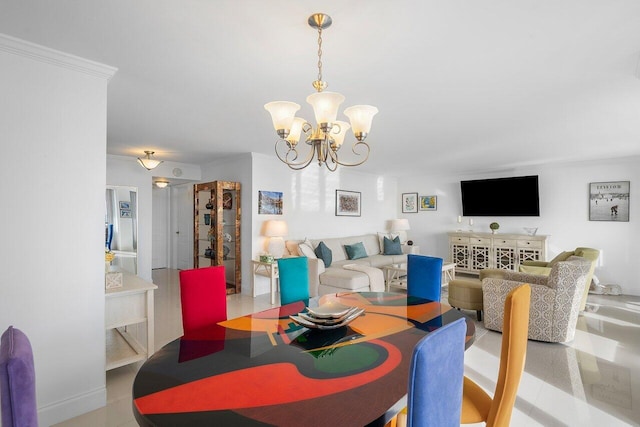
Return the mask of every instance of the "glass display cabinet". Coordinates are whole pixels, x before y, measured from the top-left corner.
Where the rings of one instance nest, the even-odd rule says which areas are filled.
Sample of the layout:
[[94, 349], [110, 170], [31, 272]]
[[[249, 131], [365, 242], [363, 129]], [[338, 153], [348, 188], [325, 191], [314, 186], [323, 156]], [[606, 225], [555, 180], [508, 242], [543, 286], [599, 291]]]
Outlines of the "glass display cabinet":
[[199, 268], [224, 264], [227, 284], [227, 294], [241, 293], [241, 230], [241, 184], [237, 182], [225, 181], [194, 184], [194, 268]]

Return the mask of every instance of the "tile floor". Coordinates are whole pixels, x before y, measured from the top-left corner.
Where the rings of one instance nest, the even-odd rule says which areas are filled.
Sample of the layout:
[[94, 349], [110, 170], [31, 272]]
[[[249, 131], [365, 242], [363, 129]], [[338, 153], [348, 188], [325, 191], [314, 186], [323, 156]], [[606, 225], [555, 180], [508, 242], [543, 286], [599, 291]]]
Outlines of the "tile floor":
[[[588, 310], [579, 318], [576, 339], [567, 345], [544, 343], [529, 341], [526, 365], [512, 417], [512, 426], [640, 426], [640, 297], [590, 295]], [[130, 365], [107, 372], [107, 406], [61, 423], [59, 427], [89, 426], [96, 427], [136, 426], [131, 407], [131, 387], [138, 365]], [[154, 270], [153, 278], [158, 287], [155, 297], [156, 345], [158, 349], [182, 334], [177, 270]], [[481, 336], [465, 354], [465, 374], [493, 394], [498, 369], [501, 339], [501, 334], [490, 331]], [[270, 307], [268, 295], [262, 295], [254, 299], [247, 296], [231, 295], [228, 304], [228, 314], [230, 318], [265, 309]]]

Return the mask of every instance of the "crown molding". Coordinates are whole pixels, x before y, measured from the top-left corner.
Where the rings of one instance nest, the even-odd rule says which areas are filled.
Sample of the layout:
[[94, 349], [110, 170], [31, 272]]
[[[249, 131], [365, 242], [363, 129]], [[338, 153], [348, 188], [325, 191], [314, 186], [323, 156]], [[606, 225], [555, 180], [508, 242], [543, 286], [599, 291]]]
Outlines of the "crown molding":
[[108, 82], [117, 71], [117, 68], [89, 60], [53, 49], [0, 33], [0, 50], [37, 61], [65, 68], [107, 80]]

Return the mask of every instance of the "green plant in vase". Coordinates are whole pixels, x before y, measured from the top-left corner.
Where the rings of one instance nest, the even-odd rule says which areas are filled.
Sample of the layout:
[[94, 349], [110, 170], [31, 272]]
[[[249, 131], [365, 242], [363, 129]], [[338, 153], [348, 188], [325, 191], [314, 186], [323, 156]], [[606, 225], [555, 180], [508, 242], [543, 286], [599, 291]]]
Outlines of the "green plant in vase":
[[496, 234], [500, 226], [499, 225], [497, 222], [492, 222], [489, 226], [492, 231], [493, 234]]

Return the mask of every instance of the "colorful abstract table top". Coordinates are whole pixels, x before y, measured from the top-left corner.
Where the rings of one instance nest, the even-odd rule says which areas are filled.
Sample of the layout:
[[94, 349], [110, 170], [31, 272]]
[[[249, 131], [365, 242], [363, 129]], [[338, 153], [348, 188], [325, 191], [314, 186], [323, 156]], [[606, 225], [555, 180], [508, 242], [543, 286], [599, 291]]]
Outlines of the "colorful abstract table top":
[[139, 370], [133, 385], [133, 411], [139, 424], [145, 426], [293, 426], [348, 426], [383, 425], [405, 405], [410, 361], [414, 345], [429, 332], [464, 316], [467, 320], [467, 347], [471, 345], [475, 332], [473, 321], [448, 305], [394, 293], [345, 293], [326, 295], [310, 304], [336, 301], [345, 305], [365, 308], [365, 312], [346, 326], [331, 330], [306, 329], [296, 324], [288, 316], [305, 310], [305, 303], [299, 302], [226, 321], [202, 331], [195, 337], [177, 339], [156, 352]]

